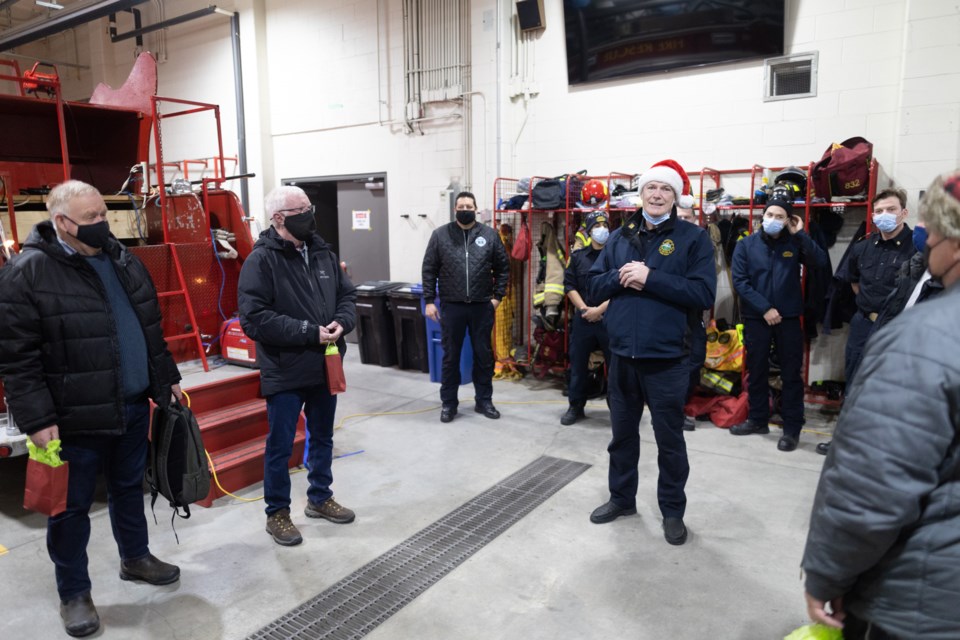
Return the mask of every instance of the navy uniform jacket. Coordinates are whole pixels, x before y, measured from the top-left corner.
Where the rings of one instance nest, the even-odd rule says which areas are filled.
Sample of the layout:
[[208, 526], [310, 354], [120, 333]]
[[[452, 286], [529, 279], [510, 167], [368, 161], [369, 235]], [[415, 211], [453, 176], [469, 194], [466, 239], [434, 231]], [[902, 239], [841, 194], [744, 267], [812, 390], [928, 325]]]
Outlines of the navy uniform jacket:
[[[699, 313], [713, 305], [716, 293], [716, 274], [713, 246], [706, 231], [692, 224], [677, 222], [675, 209], [669, 220], [649, 231], [639, 211], [613, 233], [591, 269], [590, 294], [592, 300], [610, 300], [605, 317], [612, 352], [622, 357], [662, 359], [686, 357], [690, 354], [691, 332], [690, 315]], [[643, 261], [651, 270], [643, 291], [620, 286], [618, 268], [632, 261]]]
[[736, 246], [732, 260], [732, 276], [734, 287], [743, 304], [742, 312], [745, 317], [761, 318], [769, 309], [774, 308], [786, 319], [803, 315], [804, 308], [801, 281], [801, 264], [806, 265], [808, 269], [824, 267], [828, 260], [826, 253], [802, 230], [792, 236], [785, 228], [776, 239], [761, 230], [739, 241]]
[[859, 283], [860, 289], [856, 297], [856, 305], [865, 316], [880, 311], [886, 298], [895, 287], [899, 269], [916, 251], [912, 239], [912, 229], [905, 224], [899, 235], [884, 241], [879, 231], [875, 231], [855, 244], [851, 252], [849, 264], [849, 283]]
[[564, 292], [568, 293], [572, 290], [577, 291], [588, 306], [594, 307], [602, 303], [603, 299], [597, 301], [590, 296], [589, 287], [590, 278], [589, 271], [602, 251], [596, 248], [592, 245], [573, 252], [570, 257], [570, 261], [564, 273]]

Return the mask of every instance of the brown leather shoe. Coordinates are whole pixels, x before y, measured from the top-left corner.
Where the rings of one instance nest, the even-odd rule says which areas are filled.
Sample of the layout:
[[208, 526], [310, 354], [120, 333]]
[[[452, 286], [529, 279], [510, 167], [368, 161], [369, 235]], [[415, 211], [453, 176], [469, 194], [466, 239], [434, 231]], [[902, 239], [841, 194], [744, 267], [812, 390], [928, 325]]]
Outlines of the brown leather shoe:
[[331, 522], [339, 524], [347, 524], [355, 521], [355, 512], [340, 505], [331, 497], [320, 505], [317, 505], [309, 500], [304, 512], [307, 517], [314, 518], [323, 518]]
[[291, 521], [289, 509], [282, 509], [269, 516], [266, 523], [266, 531], [272, 536], [276, 543], [285, 546], [294, 546], [302, 543], [302, 537], [298, 529]]
[[65, 630], [71, 637], [83, 637], [95, 633], [100, 627], [99, 617], [89, 592], [61, 602], [60, 615], [63, 621]]
[[120, 578], [124, 580], [133, 580], [142, 581], [154, 585], [166, 585], [178, 581], [180, 574], [179, 567], [161, 561], [151, 554], [149, 554], [141, 558], [133, 560], [121, 560]]

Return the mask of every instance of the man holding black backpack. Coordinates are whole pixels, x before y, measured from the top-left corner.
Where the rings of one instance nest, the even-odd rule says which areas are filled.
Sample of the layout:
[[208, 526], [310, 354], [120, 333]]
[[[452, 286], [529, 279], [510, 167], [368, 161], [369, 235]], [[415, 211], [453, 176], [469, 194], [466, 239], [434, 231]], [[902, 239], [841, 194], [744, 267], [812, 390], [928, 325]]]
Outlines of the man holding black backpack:
[[66, 510], [48, 520], [47, 548], [54, 565], [66, 633], [80, 638], [99, 630], [99, 617], [92, 600], [86, 548], [91, 531], [89, 516], [100, 468], [106, 476], [112, 528], [120, 552], [120, 578], [164, 586], [179, 580], [180, 568], [157, 559], [149, 552], [142, 486], [147, 455], [150, 397], [159, 405], [180, 397], [180, 376], [162, 335], [160, 307], [155, 289], [144, 265], [110, 234], [106, 205], [98, 190], [74, 179], [55, 187], [46, 198], [50, 219], [35, 226], [17, 258], [0, 270], [0, 374], [19, 425], [37, 447], [44, 449], [51, 440], [62, 439], [61, 458], [70, 464]]

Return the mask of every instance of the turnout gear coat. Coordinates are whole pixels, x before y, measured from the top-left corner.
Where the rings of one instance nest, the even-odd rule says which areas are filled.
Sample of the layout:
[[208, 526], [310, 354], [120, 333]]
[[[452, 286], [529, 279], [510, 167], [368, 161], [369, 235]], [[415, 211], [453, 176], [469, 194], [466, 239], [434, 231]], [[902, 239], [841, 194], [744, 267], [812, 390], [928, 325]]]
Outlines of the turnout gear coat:
[[[246, 334], [257, 342], [257, 362], [260, 367], [262, 392], [264, 396], [325, 383], [325, 345], [320, 343], [319, 328], [336, 320], [343, 328], [343, 334], [349, 333], [356, 326], [355, 287], [340, 268], [338, 258], [323, 239], [316, 233], [306, 244], [309, 263], [305, 260], [293, 243], [282, 238], [271, 226], [262, 233], [242, 267], [238, 283], [238, 301], [241, 326]], [[342, 336], [338, 343], [341, 354], [346, 350]]]
[[[114, 320], [103, 282], [82, 254], [68, 255], [61, 245], [50, 220], [36, 224], [19, 254], [0, 271], [0, 371], [11, 411], [20, 429], [28, 435], [57, 424], [61, 436], [90, 435], [119, 435], [125, 431], [125, 403], [121, 393], [120, 348]], [[112, 237], [103, 251], [108, 255], [145, 335], [150, 384], [147, 393], [159, 405], [170, 401], [171, 387], [181, 378], [163, 337], [159, 303], [151, 277], [142, 262]]]
[[806, 591], [826, 602], [842, 596], [844, 608], [898, 637], [931, 640], [955, 640], [960, 629], [960, 483], [960, 335], [956, 329], [960, 311], [960, 284], [931, 300], [905, 311], [871, 338], [840, 417], [835, 436], [823, 468], [814, 503], [802, 566], [806, 574]]
[[442, 301], [459, 302], [488, 302], [493, 299], [503, 300], [509, 280], [509, 260], [503, 244], [496, 230], [478, 222], [468, 230], [462, 230], [455, 221], [433, 230], [422, 263], [422, 279], [425, 302], [430, 305], [435, 302], [435, 294], [439, 282], [439, 297]]

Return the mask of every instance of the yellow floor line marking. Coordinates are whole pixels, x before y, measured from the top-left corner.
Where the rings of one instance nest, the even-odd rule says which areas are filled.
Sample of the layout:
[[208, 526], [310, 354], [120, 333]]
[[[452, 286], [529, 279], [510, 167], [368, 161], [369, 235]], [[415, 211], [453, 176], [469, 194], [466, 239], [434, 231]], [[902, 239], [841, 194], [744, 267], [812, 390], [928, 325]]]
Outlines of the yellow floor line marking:
[[0, 556], [4, 555], [8, 553], [8, 549], [2, 545], [0, 545]]

